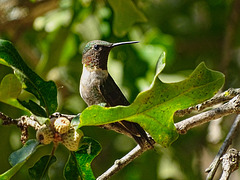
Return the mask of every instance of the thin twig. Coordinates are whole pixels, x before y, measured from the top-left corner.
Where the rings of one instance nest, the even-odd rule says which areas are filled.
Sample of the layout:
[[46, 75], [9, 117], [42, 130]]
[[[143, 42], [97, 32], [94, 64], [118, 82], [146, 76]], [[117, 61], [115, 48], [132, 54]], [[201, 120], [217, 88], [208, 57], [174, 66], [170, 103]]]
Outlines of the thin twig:
[[229, 150], [228, 153], [224, 154], [222, 158], [221, 157], [222, 162], [222, 166], [223, 172], [221, 176], [220, 180], [228, 180], [230, 176], [232, 173], [233, 172], [239, 168], [239, 151], [236, 151], [238, 150], [232, 148], [232, 149]]
[[20, 128], [21, 132], [21, 140], [22, 144], [25, 144], [28, 138], [28, 127], [30, 126], [34, 128], [35, 128], [35, 130], [39, 129], [40, 125], [35, 119], [34, 116], [29, 117], [25, 116], [23, 116], [17, 119], [12, 119], [14, 118], [9, 117], [3, 113], [1, 111], [0, 113], [0, 119], [4, 120], [3, 121], [2, 125], [12, 125], [10, 124], [16, 125]]
[[205, 123], [218, 118], [234, 113], [239, 113], [240, 111], [240, 95], [237, 95], [227, 103], [226, 103], [219, 107], [202, 113], [191, 117], [177, 123], [175, 123], [175, 126], [179, 134], [184, 134], [190, 129]]
[[219, 165], [221, 160], [220, 159], [227, 150], [232, 143], [233, 138], [234, 138], [239, 127], [240, 121], [240, 115], [238, 115], [235, 120], [231, 127], [231, 128], [229, 132], [220, 149], [218, 153], [215, 157], [211, 165], [204, 171], [208, 173], [208, 175], [206, 179], [209, 180], [213, 179], [214, 176], [217, 169]]
[[146, 151], [152, 148], [151, 147], [151, 146], [145, 148], [141, 148], [138, 144], [135, 148], [130, 151], [130, 152], [120, 159], [115, 161], [113, 166], [111, 167], [105, 172], [100, 176], [96, 179], [99, 180], [104, 180], [108, 179], [119, 171], [128, 164], [138, 157]]
[[179, 116], [183, 116], [187, 114], [189, 114], [194, 111], [201, 111], [208, 107], [211, 107], [218, 104], [226, 102], [233, 98], [235, 96], [239, 94], [240, 94], [240, 88], [235, 89], [231, 88], [219, 94], [217, 94], [210, 99], [200, 104], [190, 107], [186, 109], [176, 111], [175, 114], [175, 115]]
[[0, 119], [4, 120], [3, 121], [2, 125], [9, 125], [13, 124], [17, 125], [19, 121], [11, 118], [4, 114], [5, 113], [0, 112]]

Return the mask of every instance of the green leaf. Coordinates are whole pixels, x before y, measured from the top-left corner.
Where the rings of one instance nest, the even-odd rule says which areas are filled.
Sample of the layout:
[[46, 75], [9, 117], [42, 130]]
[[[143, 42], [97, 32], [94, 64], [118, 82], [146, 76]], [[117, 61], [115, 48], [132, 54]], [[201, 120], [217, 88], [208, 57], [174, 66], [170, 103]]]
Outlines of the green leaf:
[[3, 180], [7, 180], [11, 179], [12, 175], [13, 177], [25, 163], [27, 160], [26, 160], [22, 161], [22, 162], [17, 164], [7, 171], [0, 175], [0, 179]]
[[20, 149], [14, 152], [10, 155], [9, 160], [10, 163], [13, 167], [4, 173], [0, 175], [0, 179], [7, 180], [9, 179], [17, 173], [20, 169], [27, 161], [28, 159], [32, 154], [35, 150], [39, 142], [35, 140], [28, 140], [24, 146]]
[[22, 106], [17, 100], [18, 97], [22, 90], [22, 86], [20, 82], [14, 74], [7, 74], [2, 80], [0, 86], [0, 101], [4, 103], [8, 104], [17, 108], [27, 111], [27, 109]]
[[75, 128], [75, 130], [77, 130], [80, 123], [80, 118], [79, 120], [80, 114], [77, 114], [71, 121], [71, 126]]
[[24, 161], [34, 152], [36, 148], [39, 143], [36, 139], [31, 139], [29, 140], [28, 140], [24, 146], [20, 149], [12, 153], [9, 157], [9, 162], [12, 166], [16, 166], [15, 165]]
[[156, 67], [156, 73], [155, 74], [157, 75], [161, 73], [164, 68], [166, 64], [166, 55], [164, 51], [160, 56], [157, 62]]
[[113, 29], [114, 34], [121, 37], [125, 35], [135, 23], [144, 22], [148, 21], [147, 20], [143, 13], [139, 10], [137, 8], [134, 3], [130, 0], [123, 0], [119, 1], [113, 0], [108, 0], [110, 5], [112, 8], [114, 12]]
[[[13, 176], [18, 178], [18, 174], [28, 174], [28, 169], [34, 166], [35, 163], [39, 161], [41, 157], [45, 156], [47, 153], [47, 155], [51, 154], [53, 146], [51, 144], [47, 145], [39, 145], [39, 142], [36, 140], [28, 140], [24, 146], [20, 149], [12, 153], [9, 158], [9, 161], [11, 165], [15, 165], [13, 167], [1, 175], [0, 174], [0, 179], [9, 179]], [[27, 176], [26, 179], [28, 179]]]
[[43, 117], [39, 116], [34, 116], [34, 120], [35, 118], [37, 122], [41, 125], [45, 124], [46, 123], [50, 123], [50, 119], [48, 118]]
[[57, 108], [57, 89], [55, 83], [52, 81], [45, 81], [41, 78], [27, 66], [17, 51], [14, 47], [11, 42], [4, 40], [0, 40], [0, 63], [4, 64], [4, 65], [8, 64], [11, 68], [13, 68], [15, 73], [20, 80], [25, 84], [26, 88], [26, 90], [36, 96], [36, 98], [40, 101], [40, 105], [44, 107], [46, 111], [46, 114], [49, 115], [55, 112]]
[[55, 152], [54, 153], [55, 158], [56, 156], [56, 161], [52, 164], [51, 165], [48, 170], [48, 174], [50, 179], [65, 179], [64, 174], [66, 165], [68, 162], [70, 156], [70, 152], [64, 145], [60, 143], [57, 148]]
[[[53, 143], [51, 143], [47, 145], [43, 145], [39, 144], [29, 158], [27, 158], [26, 162], [19, 171], [14, 177], [21, 177], [23, 173], [24, 174], [27, 175], [25, 179], [31, 179], [29, 173], [29, 169], [35, 166], [35, 164], [39, 162], [41, 158], [47, 155], [49, 155], [49, 156], [53, 154]], [[45, 166], [46, 168], [48, 167], [46, 166]], [[48, 171], [49, 173], [49, 170]]]
[[[49, 179], [48, 172], [49, 167], [56, 161], [56, 157], [51, 155], [47, 155], [42, 157], [41, 158], [33, 167], [28, 170], [29, 172], [29, 176], [30, 174], [31, 179]], [[57, 173], [59, 172], [54, 172]]]
[[18, 99], [18, 101], [21, 105], [25, 107], [29, 110], [35, 115], [38, 116], [47, 117], [46, 111], [40, 106], [36, 103], [34, 101], [30, 100], [28, 102], [26, 101], [22, 101]]
[[[108, 107], [103, 107], [95, 105], [87, 108], [82, 113], [80, 117], [81, 126], [100, 125], [125, 120], [138, 123], [153, 137], [156, 142], [165, 147], [169, 146], [172, 142], [176, 140], [178, 136], [173, 119], [174, 112], [177, 110], [186, 108], [202, 102], [210, 98], [221, 88], [224, 83], [224, 75], [219, 72], [213, 71], [207, 68], [204, 63], [201, 63], [188, 78], [183, 81], [175, 83], [164, 83], [158, 78], [159, 72], [156, 75], [150, 89], [140, 93], [132, 104], [128, 106]], [[159, 65], [163, 66], [164, 62]], [[159, 58], [162, 60], [163, 56]]]
[[91, 180], [95, 179], [94, 175], [91, 168], [91, 163], [96, 156], [100, 153], [101, 149], [101, 147], [99, 143], [91, 138], [85, 137], [84, 137], [82, 141], [82, 145], [80, 147], [78, 151], [74, 152], [71, 153], [71, 156], [65, 170], [65, 175], [66, 179], [72, 179], [72, 180], [76, 179], [76, 180], [81, 178], [85, 180]]

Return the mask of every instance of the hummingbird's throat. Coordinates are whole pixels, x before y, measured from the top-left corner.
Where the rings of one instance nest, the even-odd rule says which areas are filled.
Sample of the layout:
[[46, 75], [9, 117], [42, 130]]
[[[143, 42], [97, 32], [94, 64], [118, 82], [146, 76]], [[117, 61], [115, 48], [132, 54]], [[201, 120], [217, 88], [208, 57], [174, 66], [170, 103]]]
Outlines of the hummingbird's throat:
[[84, 66], [92, 69], [98, 69], [107, 70], [107, 65], [108, 53], [107, 56], [101, 56], [100, 53], [96, 53], [98, 54], [94, 54], [88, 55], [83, 57], [82, 62]]

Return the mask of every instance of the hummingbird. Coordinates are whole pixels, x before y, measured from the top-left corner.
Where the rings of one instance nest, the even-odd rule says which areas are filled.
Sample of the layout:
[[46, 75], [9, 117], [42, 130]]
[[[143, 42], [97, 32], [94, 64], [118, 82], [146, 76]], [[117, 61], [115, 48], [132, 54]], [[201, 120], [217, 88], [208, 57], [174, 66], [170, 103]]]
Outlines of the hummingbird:
[[[82, 60], [83, 68], [81, 77], [80, 82], [80, 94], [81, 96], [88, 106], [102, 104], [104, 103], [106, 107], [113, 107], [119, 105], [128, 106], [130, 104], [117, 85], [109, 73], [107, 67], [108, 60], [108, 56], [112, 48], [122, 45], [137, 43], [139, 41], [129, 41], [125, 42], [113, 43], [108, 42], [99, 40], [95, 40], [87, 43], [83, 51]], [[141, 147], [148, 146], [153, 146], [149, 138], [143, 128], [138, 124], [124, 120], [119, 122], [101, 125], [102, 128], [113, 130], [120, 133], [127, 135], [133, 138]]]

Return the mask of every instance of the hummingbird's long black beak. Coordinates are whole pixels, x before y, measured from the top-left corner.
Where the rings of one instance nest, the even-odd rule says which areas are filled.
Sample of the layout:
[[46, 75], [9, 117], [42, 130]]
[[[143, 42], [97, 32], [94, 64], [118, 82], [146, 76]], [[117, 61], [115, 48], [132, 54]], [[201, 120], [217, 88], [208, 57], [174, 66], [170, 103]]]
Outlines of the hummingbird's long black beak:
[[126, 41], [128, 42], [123, 42], [113, 43], [111, 46], [111, 48], [122, 45], [129, 44], [139, 43], [139, 41]]

